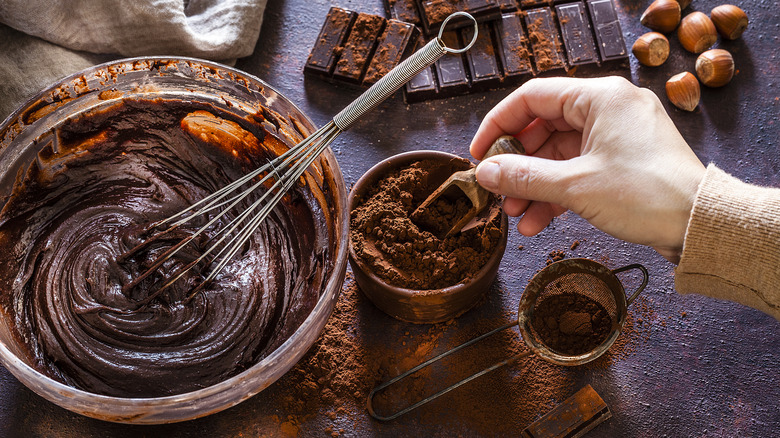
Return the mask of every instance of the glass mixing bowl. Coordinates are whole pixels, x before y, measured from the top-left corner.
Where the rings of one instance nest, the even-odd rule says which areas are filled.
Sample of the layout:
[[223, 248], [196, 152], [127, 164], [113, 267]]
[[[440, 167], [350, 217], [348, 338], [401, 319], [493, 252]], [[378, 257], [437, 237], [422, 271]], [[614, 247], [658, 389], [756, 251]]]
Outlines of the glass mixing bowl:
[[[12, 114], [0, 126], [0, 208], [6, 200], [19, 170], [26, 167], [37, 155], [35, 140], [62, 122], [90, 110], [103, 108], [125, 98], [153, 99], [160, 97], [207, 103], [240, 115], [255, 114], [262, 105], [281, 122], [277, 133], [291, 145], [315, 130], [313, 123], [292, 103], [279, 92], [259, 79], [227, 66], [197, 59], [144, 57], [115, 61], [93, 67], [64, 79], [41, 92]], [[0, 361], [13, 375], [34, 392], [64, 408], [83, 415], [109, 421], [139, 424], [159, 424], [193, 419], [223, 410], [251, 397], [271, 385], [297, 362], [317, 339], [333, 309], [344, 281], [347, 262], [348, 216], [346, 188], [339, 166], [331, 150], [327, 149], [308, 170], [326, 197], [321, 209], [328, 214], [328, 241], [332, 256], [326, 267], [326, 279], [315, 306], [286, 341], [252, 367], [233, 377], [206, 388], [173, 396], [150, 398], [124, 398], [94, 394], [65, 385], [38, 372], [27, 362], [11, 327], [10, 314], [0, 308]]]

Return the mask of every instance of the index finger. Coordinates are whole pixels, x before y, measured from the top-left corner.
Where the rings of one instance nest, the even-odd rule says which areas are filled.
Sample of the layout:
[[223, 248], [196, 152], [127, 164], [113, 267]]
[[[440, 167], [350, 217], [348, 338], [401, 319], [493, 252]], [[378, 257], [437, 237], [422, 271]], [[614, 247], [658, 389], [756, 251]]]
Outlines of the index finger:
[[563, 119], [572, 129], [583, 131], [593, 98], [604, 93], [592, 93], [597, 83], [600, 79], [588, 79], [561, 77], [554, 78], [534, 79], [527, 82], [501, 101], [486, 115], [471, 142], [470, 151], [475, 158], [481, 158], [495, 139], [504, 134], [514, 135], [525, 129], [534, 119], [553, 120]]

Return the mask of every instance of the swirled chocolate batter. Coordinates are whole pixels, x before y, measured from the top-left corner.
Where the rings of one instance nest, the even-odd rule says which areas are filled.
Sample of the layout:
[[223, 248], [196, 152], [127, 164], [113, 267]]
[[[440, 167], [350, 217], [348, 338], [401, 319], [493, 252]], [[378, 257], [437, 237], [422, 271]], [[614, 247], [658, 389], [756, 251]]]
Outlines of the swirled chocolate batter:
[[[333, 264], [328, 224], [322, 201], [330, 195], [317, 189], [305, 178], [291, 191], [214, 281], [189, 299], [191, 290], [208, 273], [195, 271], [155, 296], [156, 284], [200, 254], [220, 227], [218, 223], [138, 286], [126, 288], [161, 253], [202, 224], [191, 224], [141, 250], [122, 255], [148, 237], [144, 225], [172, 215], [267, 161], [293, 144], [270, 111], [242, 118], [205, 104], [167, 100], [130, 100], [69, 120], [36, 145], [40, 152], [21, 170], [0, 214], [0, 303], [4, 312], [13, 317], [15, 334], [29, 359], [39, 371], [66, 384], [94, 393], [127, 397], [151, 397], [173, 395], [203, 388], [229, 378], [252, 366], [287, 339], [314, 307]], [[230, 212], [221, 224], [236, 216]]]

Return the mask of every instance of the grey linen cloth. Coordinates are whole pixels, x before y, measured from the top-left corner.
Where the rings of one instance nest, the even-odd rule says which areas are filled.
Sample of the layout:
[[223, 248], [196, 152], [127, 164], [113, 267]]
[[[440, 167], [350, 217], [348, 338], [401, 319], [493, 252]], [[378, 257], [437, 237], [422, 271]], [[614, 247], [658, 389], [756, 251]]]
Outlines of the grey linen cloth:
[[0, 121], [39, 91], [61, 78], [93, 65], [119, 58], [150, 55], [183, 56], [203, 58], [231, 64], [238, 58], [251, 55], [257, 41], [267, 0], [0, 0], [0, 103]]

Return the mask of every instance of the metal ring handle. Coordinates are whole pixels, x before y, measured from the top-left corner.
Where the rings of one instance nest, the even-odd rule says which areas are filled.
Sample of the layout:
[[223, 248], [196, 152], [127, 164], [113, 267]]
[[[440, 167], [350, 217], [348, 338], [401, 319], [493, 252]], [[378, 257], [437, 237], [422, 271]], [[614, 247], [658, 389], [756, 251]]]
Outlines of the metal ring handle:
[[643, 265], [639, 264], [632, 264], [623, 267], [612, 270], [612, 273], [615, 274], [633, 269], [638, 269], [642, 272], [643, 276], [643, 280], [641, 284], [637, 288], [630, 296], [627, 300], [627, 306], [630, 306], [634, 300], [645, 288], [647, 284], [649, 279], [649, 275], [647, 269]]
[[[438, 40], [442, 41], [442, 46], [447, 53], [456, 54], [464, 53], [470, 49], [475, 43], [477, 39], [478, 35], [478, 24], [476, 20], [473, 16], [466, 12], [458, 11], [450, 15], [445, 19], [440, 28], [437, 38]], [[442, 37], [445, 29], [449, 21], [453, 18], [459, 16], [464, 16], [472, 20], [474, 27], [474, 35], [470, 43], [463, 48], [459, 49], [455, 49], [447, 47], [443, 42]]]

